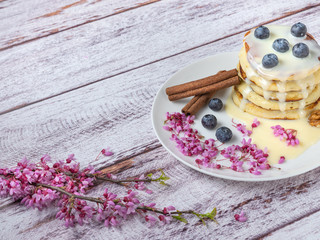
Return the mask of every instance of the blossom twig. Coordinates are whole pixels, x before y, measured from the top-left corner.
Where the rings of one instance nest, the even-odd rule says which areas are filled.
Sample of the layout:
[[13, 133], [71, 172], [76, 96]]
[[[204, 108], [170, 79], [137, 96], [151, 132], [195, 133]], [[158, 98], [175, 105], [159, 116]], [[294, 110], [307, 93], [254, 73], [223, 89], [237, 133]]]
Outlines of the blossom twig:
[[[0, 168], [0, 197], [10, 197], [14, 200], [21, 200], [21, 203], [29, 207], [37, 208], [41, 210], [46, 207], [58, 205], [59, 210], [56, 215], [57, 219], [64, 220], [67, 227], [87, 223], [95, 218], [99, 222], [103, 222], [106, 227], [111, 226], [117, 226], [129, 216], [138, 213], [145, 216], [145, 220], [150, 226], [158, 222], [161, 224], [168, 224], [174, 219], [187, 223], [183, 215], [193, 215], [200, 217], [201, 221], [208, 219], [215, 221], [216, 212], [215, 208], [212, 212], [203, 214], [191, 210], [183, 211], [179, 211], [173, 206], [164, 207], [163, 209], [156, 208], [154, 203], [147, 204], [141, 203], [137, 197], [138, 193], [130, 189], [122, 198], [105, 189], [102, 197], [92, 197], [84, 195], [89, 188], [94, 185], [94, 181], [101, 180], [117, 183], [130, 182], [136, 182], [132, 187], [138, 190], [143, 190], [149, 193], [153, 193], [143, 184], [147, 182], [158, 182], [163, 185], [166, 185], [165, 181], [169, 179], [161, 169], [161, 176], [153, 178], [150, 172], [146, 177], [143, 175], [138, 178], [130, 179], [115, 179], [110, 173], [105, 177], [100, 176], [101, 172], [95, 171], [91, 166], [80, 171], [80, 164], [76, 162], [73, 153], [64, 161], [60, 161], [50, 164], [51, 158], [47, 155], [42, 157], [40, 162], [35, 164], [25, 158], [18, 162], [17, 166], [12, 168]], [[92, 203], [98, 204], [93, 206]]]
[[[57, 187], [46, 184], [37, 183], [36, 186], [41, 187], [43, 187], [51, 189], [66, 195], [70, 197], [70, 198], [86, 200], [92, 202], [98, 203], [100, 204], [104, 204], [104, 200], [103, 202], [100, 198], [88, 197], [90, 196], [77, 195], [70, 193], [59, 187]], [[196, 212], [192, 210], [180, 211], [174, 211], [165, 213], [161, 210], [155, 208], [144, 206], [138, 206], [137, 209], [155, 212], [156, 213], [167, 215], [171, 214], [192, 214], [198, 216], [202, 215]], [[114, 202], [116, 203], [119, 202], [115, 200]]]
[[70, 197], [71, 198], [75, 198], [89, 201], [102, 204], [105, 202], [103, 201], [98, 198], [90, 197], [86, 196], [78, 195], [73, 194], [65, 190], [60, 187], [57, 187], [42, 183], [37, 183], [36, 186], [41, 187], [43, 187], [51, 189], [66, 195]]

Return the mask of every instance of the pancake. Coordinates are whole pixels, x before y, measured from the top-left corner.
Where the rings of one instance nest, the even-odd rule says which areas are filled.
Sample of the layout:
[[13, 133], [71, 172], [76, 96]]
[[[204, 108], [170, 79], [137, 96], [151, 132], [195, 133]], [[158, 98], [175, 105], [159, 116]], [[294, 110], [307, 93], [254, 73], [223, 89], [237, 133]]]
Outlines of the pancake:
[[249, 84], [253, 91], [257, 93], [259, 95], [264, 97], [265, 99], [269, 100], [276, 100], [283, 99], [286, 101], [298, 101], [303, 99], [311, 93], [314, 89], [314, 87], [308, 87], [307, 86], [305, 94], [300, 91], [294, 91], [279, 93], [281, 92], [271, 91], [265, 91], [261, 88], [258, 86], [249, 82]]
[[259, 95], [254, 91], [252, 89], [249, 85], [244, 82], [243, 82], [239, 85], [235, 86], [235, 89], [240, 92], [242, 96], [243, 96], [248, 100], [258, 106], [268, 110], [278, 110], [285, 111], [289, 110], [302, 108], [307, 105], [309, 105], [317, 101], [320, 95], [320, 87], [316, 86], [316, 88], [312, 91], [308, 97], [302, 100], [298, 101], [285, 101], [281, 102], [273, 100], [268, 100], [263, 97]]
[[267, 91], [274, 91], [278, 92], [279, 91], [283, 92], [298, 91], [304, 90], [305, 88], [312, 87], [315, 85], [320, 83], [320, 69], [315, 72], [312, 74], [301, 80], [295, 80], [286, 82], [277, 80], [267, 80], [256, 74], [253, 74], [249, 64], [245, 56], [245, 58], [242, 57], [242, 53], [244, 48], [242, 48], [240, 52], [240, 61], [237, 67], [237, 68], [239, 75], [242, 79], [246, 79], [246, 78], [254, 84]]
[[290, 110], [286, 111], [270, 110], [265, 109], [258, 106], [247, 100], [243, 100], [243, 96], [237, 91], [233, 91], [232, 96], [233, 102], [245, 112], [246, 112], [255, 116], [270, 119], [275, 119], [290, 120], [299, 119], [301, 115], [302, 116], [306, 114], [309, 114], [318, 104], [319, 106], [320, 99], [319, 99], [314, 103], [311, 104], [307, 106], [302, 110], [304, 114], [301, 114], [301, 110], [299, 109]]
[[298, 119], [304, 116], [318, 104], [320, 97], [320, 47], [312, 36], [308, 33], [302, 36], [295, 36], [295, 33], [291, 34], [291, 26], [269, 25], [258, 29], [256, 37], [253, 29], [246, 33], [243, 42], [243, 46], [239, 54], [239, 62], [237, 67], [239, 78], [242, 79], [241, 83], [234, 87], [233, 96], [233, 101], [244, 111], [257, 116], [272, 119]]

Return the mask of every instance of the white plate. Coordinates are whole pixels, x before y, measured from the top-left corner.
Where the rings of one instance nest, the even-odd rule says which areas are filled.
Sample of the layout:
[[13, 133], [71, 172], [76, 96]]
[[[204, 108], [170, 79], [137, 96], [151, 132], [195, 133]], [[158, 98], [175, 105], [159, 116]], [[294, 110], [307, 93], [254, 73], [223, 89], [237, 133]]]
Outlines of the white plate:
[[[180, 112], [183, 107], [191, 98], [170, 102], [165, 92], [167, 87], [187, 82], [205, 77], [216, 73], [221, 70], [226, 70], [234, 68], [237, 64], [238, 60], [238, 52], [231, 52], [229, 53], [223, 53], [203, 59], [188, 66], [174, 74], [161, 88], [157, 94], [154, 101], [152, 111], [152, 123], [157, 136], [162, 145], [176, 158], [184, 164], [198, 171], [209, 175], [226, 179], [242, 181], [267, 181], [287, 178], [301, 174], [320, 166], [320, 158], [316, 157], [320, 155], [320, 142], [315, 144], [297, 158], [281, 164], [281, 170], [274, 169], [262, 171], [262, 175], [254, 175], [247, 172], [243, 173], [236, 172], [228, 169], [212, 169], [201, 167], [200, 169], [195, 162], [196, 157], [189, 157], [185, 156], [176, 149], [175, 143], [170, 140], [170, 132], [166, 131], [162, 128], [164, 123], [166, 112]], [[214, 113], [218, 120], [218, 124], [217, 128], [223, 125], [228, 127], [233, 130], [234, 138], [226, 145], [239, 144], [242, 138], [240, 134], [231, 125], [231, 117], [224, 111]], [[213, 112], [207, 106], [197, 113], [197, 117], [193, 126], [196, 129], [207, 139], [215, 137], [213, 132], [203, 128], [201, 124], [201, 116]], [[231, 88], [220, 92], [215, 96], [221, 98], [224, 103], [230, 94]]]

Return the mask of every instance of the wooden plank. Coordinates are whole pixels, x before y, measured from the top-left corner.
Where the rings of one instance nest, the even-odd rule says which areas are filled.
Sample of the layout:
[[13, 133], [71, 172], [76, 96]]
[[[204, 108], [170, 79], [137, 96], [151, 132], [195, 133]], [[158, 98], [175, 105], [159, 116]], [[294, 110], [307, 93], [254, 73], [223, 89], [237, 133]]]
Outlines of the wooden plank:
[[[242, 40], [242, 33], [193, 50], [102, 81], [58, 96], [3, 115], [0, 119], [0, 163], [4, 166], [10, 166], [24, 156], [36, 160], [46, 153], [52, 154], [55, 159], [64, 159], [68, 153], [75, 153], [83, 164], [93, 163], [98, 167], [103, 167], [109, 158], [94, 162], [95, 157], [102, 148], [109, 146], [117, 153], [114, 157], [114, 161], [132, 156], [143, 152], [146, 147], [154, 148], [160, 145], [154, 134], [151, 126], [150, 113], [153, 99], [161, 85], [176, 71], [197, 59], [220, 52], [238, 50]], [[319, 20], [312, 15], [314, 9], [309, 10], [280, 21], [294, 22], [300, 20], [308, 23], [315, 27]]]
[[[10, 239], [23, 239], [31, 235], [38, 238], [63, 239], [90, 239], [93, 235], [95, 239], [103, 239], [107, 230], [109, 239], [130, 239], [187, 239], [194, 237], [198, 239], [254, 239], [265, 233], [270, 232], [311, 212], [319, 210], [319, 206], [313, 202], [320, 196], [320, 183], [318, 179], [319, 169], [313, 171], [304, 175], [284, 180], [270, 182], [252, 183], [229, 181], [207, 176], [184, 166], [172, 157], [161, 147], [142, 155], [138, 156], [127, 162], [123, 162], [121, 168], [125, 169], [118, 176], [135, 176], [162, 168], [170, 178], [168, 188], [154, 183], [147, 186], [155, 193], [151, 195], [140, 193], [142, 201], [147, 203], [156, 202], [162, 207], [173, 204], [181, 209], [195, 209], [203, 212], [210, 211], [213, 207], [217, 207], [219, 225], [210, 222], [206, 228], [194, 218], [189, 219], [190, 224], [175, 223], [167, 226], [148, 228], [138, 215], [119, 228], [115, 229], [105, 229], [103, 225], [93, 224], [66, 229], [61, 222], [55, 219], [53, 209], [40, 212], [35, 210], [27, 210], [22, 206], [16, 205], [10, 206], [0, 211], [0, 226], [4, 226], [2, 233]], [[121, 190], [117, 185], [101, 184], [90, 192], [90, 196], [97, 196], [105, 187], [120, 194]], [[248, 216], [248, 221], [244, 223], [236, 222], [233, 217], [235, 213], [239, 213], [242, 208]], [[303, 227], [317, 226], [307, 222]], [[306, 232], [312, 234], [317, 232], [315, 228], [315, 232]], [[124, 164], [128, 168], [123, 168]]]
[[[311, 240], [314, 239], [314, 240], [319, 239], [320, 232], [319, 228], [320, 220], [320, 211], [316, 211], [318, 212], [308, 214], [301, 219], [296, 219], [287, 224], [286, 226], [264, 236], [263, 235], [264, 239], [276, 240], [279, 239], [306, 239], [306, 237]], [[318, 205], [315, 202], [314, 205]]]
[[[178, 3], [174, 1], [160, 2], [130, 11], [75, 28], [26, 44], [2, 51], [0, 57], [0, 66], [2, 90], [0, 97], [0, 113], [4, 113], [96, 82], [107, 79], [118, 74], [126, 72], [189, 50], [210, 43], [273, 19], [286, 16], [295, 12], [306, 6], [307, 2], [295, 1], [288, 5], [275, 0], [266, 2], [264, 14], [253, 14], [257, 9], [256, 1], [252, 0], [248, 1], [242, 0], [235, 4], [232, 0], [215, 2], [207, 0], [198, 5], [193, 0], [183, 0]], [[317, 23], [317, 14], [318, 8], [312, 8], [304, 14], [310, 14], [309, 18], [310, 22]], [[313, 24], [308, 24], [312, 33], [317, 33]], [[240, 23], [239, 19], [247, 19]], [[312, 5], [310, 0], [308, 7]], [[241, 11], [237, 10], [241, 5]], [[213, 53], [213, 49], [208, 52]]]
[[[175, 71], [191, 61], [217, 52], [237, 49], [243, 35], [239, 34], [230, 38], [205, 46], [145, 67], [81, 89], [57, 97], [1, 116], [0, 121], [1, 165], [14, 163], [24, 154], [35, 157], [45, 152], [53, 152], [53, 156], [58, 159], [63, 158], [67, 152], [75, 150], [79, 160], [84, 164], [88, 164], [103, 144], [112, 146], [117, 153], [114, 159], [121, 159], [140, 152], [154, 140], [153, 148], [159, 146], [152, 131], [149, 116], [149, 111], [153, 97], [160, 85]], [[196, 179], [202, 179], [198, 184], [191, 186], [204, 191], [198, 196], [201, 202], [213, 201], [219, 206], [227, 199], [233, 199], [221, 210], [226, 211], [221, 229], [217, 230], [218, 226], [210, 225], [208, 230], [200, 228], [200, 236], [208, 236], [212, 238], [235, 233], [234, 237], [242, 238], [246, 233], [241, 236], [237, 233], [238, 229], [242, 229], [244, 225], [231, 222], [238, 205], [259, 210], [260, 205], [259, 198], [265, 196], [266, 203], [270, 202], [270, 196], [283, 199], [287, 195], [287, 200], [276, 200], [277, 204], [274, 209], [281, 209], [288, 199], [289, 203], [285, 207], [286, 211], [291, 211], [290, 206], [291, 202], [297, 201], [296, 195], [309, 199], [317, 199], [317, 186], [308, 188], [308, 180], [317, 181], [318, 171], [296, 178], [289, 179], [273, 185], [274, 189], [264, 187], [269, 183], [257, 184], [250, 184], [248, 188], [241, 188], [242, 184], [236, 183], [240, 188], [232, 187], [229, 181], [225, 181], [212, 178], [214, 182], [209, 182], [207, 177], [203, 175], [192, 175], [185, 169], [180, 168], [169, 173], [176, 182], [175, 185], [182, 185], [176, 194], [166, 200], [162, 200], [167, 191], [160, 192], [156, 200], [160, 200], [165, 204], [179, 198], [181, 193], [188, 194], [187, 190], [191, 191], [192, 197], [198, 194], [191, 189], [180, 184], [189, 178], [192, 182]], [[61, 225], [58, 229], [56, 221], [51, 225], [51, 221], [54, 216], [52, 212], [41, 213], [31, 210], [24, 214], [19, 206], [15, 205], [14, 208], [5, 207], [11, 211], [4, 211], [1, 219], [8, 218], [11, 222], [2, 222], [0, 226], [8, 226], [11, 231], [9, 237], [34, 226], [44, 232], [48, 233], [48, 237], [57, 238], [57, 233], [80, 238], [83, 231], [81, 227], [74, 229], [65, 229]], [[202, 227], [194, 223], [190, 226], [185, 226], [180, 230], [169, 230], [173, 234], [177, 234], [187, 238], [189, 234], [194, 234], [193, 230]], [[249, 231], [255, 231], [256, 228], [275, 219], [274, 215], [269, 220], [263, 221], [265, 215], [272, 214], [264, 209], [255, 224], [250, 225]], [[109, 230], [115, 235], [125, 234], [125, 230], [140, 228], [148, 229], [137, 220], [132, 226], [120, 230]], [[152, 152], [142, 158], [158, 160], [157, 156], [166, 162], [165, 156]], [[287, 215], [288, 222], [300, 214], [293, 204], [292, 210], [298, 215]], [[205, 191], [217, 193], [212, 199], [203, 195]], [[104, 236], [106, 229], [102, 227], [98, 231], [97, 238]], [[309, 19], [307, 15], [296, 15], [296, 18], [302, 21]], [[98, 161], [97, 166], [105, 166], [110, 158], [104, 158], [103, 163]], [[178, 199], [177, 203], [187, 208], [189, 203]], [[86, 236], [95, 236], [92, 228]], [[203, 182], [210, 183], [208, 187], [202, 187]], [[225, 195], [221, 190], [228, 189], [229, 194]], [[250, 217], [256, 220], [254, 212], [250, 213]], [[229, 207], [236, 208], [234, 212], [228, 211]], [[112, 142], [107, 142], [110, 136], [114, 136]], [[156, 235], [150, 231], [148, 236], [155, 237]], [[173, 169], [181, 165], [174, 162]], [[138, 159], [139, 164], [144, 167], [143, 161]], [[47, 236], [38, 232], [36, 236]], [[271, 195], [261, 195], [270, 191]], [[292, 18], [281, 20], [289, 22]], [[297, 203], [303, 205], [301, 198]], [[195, 202], [193, 206], [201, 208]], [[311, 182], [311, 187], [318, 184]], [[235, 196], [229, 196], [233, 191]], [[28, 218], [31, 224], [26, 224]], [[309, 193], [302, 193], [305, 189]], [[251, 189], [250, 194], [245, 193]], [[146, 93], [147, 88], [151, 90]], [[112, 116], [111, 120], [106, 118]], [[308, 205], [304, 209], [309, 209]], [[112, 82], [115, 86], [111, 87]]]
[[60, 32], [108, 17], [117, 14], [143, 6], [159, 1], [160, 0], [110, 0], [106, 1], [96, 0], [60, 0], [56, 1], [34, 0], [17, 0], [15, 1], [0, 1], [0, 50], [6, 49], [15, 46]]

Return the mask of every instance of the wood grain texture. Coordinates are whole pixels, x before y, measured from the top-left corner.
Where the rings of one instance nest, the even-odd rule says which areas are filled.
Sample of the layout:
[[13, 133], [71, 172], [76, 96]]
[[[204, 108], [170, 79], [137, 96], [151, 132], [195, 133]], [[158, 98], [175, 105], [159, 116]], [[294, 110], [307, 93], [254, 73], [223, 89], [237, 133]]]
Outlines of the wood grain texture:
[[[301, 239], [315, 240], [319, 239], [320, 233], [319, 227], [320, 211], [316, 211], [318, 212], [312, 212], [303, 216], [300, 219], [294, 220], [289, 224], [271, 233], [264, 236], [265, 239], [275, 240], [280, 239], [285, 239], [283, 238], [296, 240]], [[317, 205], [316, 200], [313, 204]]]
[[[196, 234], [197, 239], [208, 237], [212, 239], [221, 239], [231, 237], [235, 239], [251, 238], [265, 234], [286, 224], [294, 219], [316, 210], [316, 204], [312, 205], [313, 199], [317, 199], [319, 192], [318, 180], [319, 170], [297, 177], [273, 183], [260, 183], [254, 184], [238, 183], [212, 178], [194, 171], [185, 167], [170, 156], [162, 147], [158, 148], [157, 142], [152, 147], [156, 149], [151, 152], [143, 146], [134, 150], [130, 149], [121, 155], [117, 152], [119, 148], [128, 149], [132, 141], [124, 140], [123, 146], [117, 146], [117, 142], [111, 144], [116, 147], [116, 153], [115, 158], [104, 158], [102, 163], [98, 166], [105, 166], [112, 170], [122, 170], [124, 175], [134, 176], [154, 169], [163, 168], [171, 178], [169, 194], [166, 189], [160, 190], [157, 185], [151, 188], [156, 193], [145, 199], [158, 202], [164, 205], [172, 203], [183, 208], [196, 208], [200, 210], [209, 211], [210, 207], [217, 206], [219, 210], [219, 226], [210, 223], [208, 229], [193, 221], [190, 225], [174, 224], [164, 228], [158, 228], [148, 229], [137, 217], [127, 225], [118, 229], [106, 229], [102, 226], [93, 224], [87, 227], [79, 227], [67, 229], [58, 221], [54, 219], [54, 214], [52, 210], [40, 212], [36, 210], [27, 210], [22, 206], [16, 205], [8, 205], [0, 212], [0, 226], [5, 226], [4, 234], [13, 238], [22, 238], [32, 235], [42, 238], [57, 239], [104, 239], [106, 230], [115, 238], [128, 239], [132, 237], [138, 238], [143, 233], [146, 239], [156, 239], [162, 236], [164, 240], [168, 238], [177, 239], [188, 239]], [[109, 134], [119, 136], [116, 132], [107, 132], [104, 136], [107, 140], [103, 141], [98, 137], [101, 133], [89, 130], [80, 125], [94, 120], [85, 118], [78, 127], [90, 135], [77, 140], [77, 134], [71, 134], [72, 130], [61, 130], [56, 126], [48, 126], [48, 129], [57, 129], [53, 137], [48, 135], [42, 139], [51, 143], [55, 158], [59, 155], [63, 157], [67, 147], [71, 148], [78, 141], [82, 142], [81, 146], [89, 145], [88, 149], [76, 147], [78, 160], [84, 164], [88, 164], [87, 158], [97, 153], [89, 146], [95, 146], [98, 151], [103, 142], [107, 142]], [[242, 224], [233, 221], [233, 215], [242, 209], [246, 210], [250, 222]], [[38, 146], [29, 152], [44, 150], [40, 140], [30, 139], [33, 143], [27, 148]], [[141, 125], [145, 130], [151, 128], [149, 117], [141, 119]], [[149, 153], [131, 159], [130, 155], [139, 153], [142, 149]], [[141, 138], [135, 138], [132, 131], [126, 137], [141, 143]], [[147, 130], [143, 133], [137, 132], [144, 137], [154, 134]], [[67, 142], [63, 143], [59, 142], [60, 136], [66, 135]], [[102, 190], [102, 186], [93, 190], [92, 195]], [[206, 54], [207, 48], [200, 53], [198, 48], [197, 54]], [[119, 165], [115, 166], [110, 165], [117, 159]], [[38, 111], [44, 111], [46, 105], [44, 104]], [[27, 124], [31, 124], [36, 119], [32, 118]], [[68, 136], [75, 136], [75, 139], [68, 140]], [[139, 127], [136, 123], [130, 126], [134, 128]], [[152, 70], [161, 66], [159, 62]], [[225, 47], [233, 43], [227, 41]], [[86, 112], [78, 115], [87, 116]], [[240, 39], [234, 39], [234, 44]], [[121, 129], [118, 125], [114, 129]], [[148, 115], [147, 111], [141, 113]], [[121, 125], [127, 125], [129, 121]], [[256, 226], [264, 226], [260, 228]]]
[[[223, 51], [237, 50], [241, 47], [242, 34], [236, 35], [213, 43], [140, 68], [55, 97], [3, 115], [0, 119], [0, 161], [2, 165], [9, 166], [16, 162], [23, 156], [36, 160], [46, 153], [51, 153], [55, 159], [64, 159], [68, 153], [75, 153], [81, 163], [86, 164], [90, 163], [102, 168], [108, 159], [92, 162], [102, 147], [111, 146], [116, 153], [115, 160], [131, 157], [144, 151], [146, 147], [153, 148], [160, 145], [153, 132], [150, 119], [150, 113], [153, 99], [161, 85], [176, 71], [194, 60]], [[299, 20], [310, 23], [313, 27], [319, 20], [315, 18], [312, 9], [288, 18], [281, 21], [295, 22]], [[320, 36], [315, 34], [316, 38]]]
[[110, 0], [106, 1], [98, 0], [60, 0], [56, 1], [34, 0], [17, 0], [15, 1], [0, 1], [0, 50], [6, 49], [15, 46], [57, 33], [74, 27], [78, 27], [87, 23], [92, 22], [117, 14], [159, 1], [160, 0]]
[[[118, 176], [135, 176], [162, 168], [171, 179], [168, 188], [154, 183], [147, 186], [155, 193], [149, 195], [141, 192], [140, 197], [142, 201], [147, 203], [157, 202], [161, 208], [172, 204], [182, 209], [195, 209], [199, 211], [210, 211], [214, 207], [218, 207], [218, 217], [219, 225], [209, 222], [207, 228], [193, 218], [189, 219], [189, 224], [178, 223], [160, 227], [148, 228], [138, 215], [119, 228], [106, 229], [103, 225], [93, 224], [66, 229], [61, 221], [55, 220], [53, 210], [51, 209], [40, 212], [36, 210], [28, 210], [16, 204], [3, 209], [0, 213], [0, 225], [6, 226], [2, 233], [13, 239], [17, 238], [23, 239], [30, 235], [37, 236], [39, 240], [43, 238], [56, 239], [104, 239], [107, 230], [109, 239], [249, 239], [255, 239], [303, 216], [319, 210], [319, 206], [314, 202], [320, 195], [319, 169], [298, 177], [273, 182], [251, 183], [229, 181], [207, 176], [184, 166], [171, 156], [162, 147], [136, 157], [128, 164], [128, 168], [122, 171]], [[121, 193], [121, 186], [107, 184], [101, 184], [89, 192], [92, 197], [102, 193], [105, 187], [117, 193]], [[233, 217], [235, 213], [239, 213], [242, 209], [247, 213], [248, 221], [244, 223], [236, 222]], [[15, 222], [4, 216], [14, 216]]]
[[[232, 0], [213, 2], [208, 0], [204, 1], [200, 5], [191, 0], [171, 1], [154, 3], [143, 7], [91, 23], [19, 46], [1, 52], [0, 59], [0, 81], [4, 94], [0, 94], [0, 113], [7, 112], [44, 99], [58, 95], [101, 80], [108, 79], [113, 76], [151, 63], [218, 40], [242, 31], [278, 17], [285, 16], [292, 12], [299, 10], [312, 2], [307, 2], [296, 1], [289, 5], [285, 1], [281, 2], [274, 0], [266, 2], [264, 15], [256, 15], [253, 10], [257, 7], [255, 0], [246, 1], [242, 0], [237, 6]], [[314, 8], [307, 11], [310, 15], [311, 21], [316, 21], [319, 8]], [[237, 11], [240, 4], [242, 11]], [[239, 19], [247, 19], [241, 23]], [[272, 6], [277, 5], [277, 10]]]
[[[138, 32], [145, 34], [153, 30], [144, 23], [153, 15], [149, 12], [141, 14], [140, 8], [122, 14], [129, 23], [128, 16], [137, 26], [133, 26], [128, 30], [124, 31], [123, 36], [111, 35], [109, 40], [96, 39], [111, 32], [102, 28], [99, 22], [107, 20], [96, 21], [91, 27], [102, 32], [89, 40], [97, 41], [94, 47], [84, 35], [77, 40], [73, 29], [48, 37], [52, 42], [42, 39], [0, 52], [0, 59], [12, 61], [7, 67], [14, 66], [19, 73], [15, 75], [13, 70], [1, 69], [1, 93], [11, 97], [11, 104], [5, 106], [15, 107], [35, 101], [39, 102], [0, 116], [0, 166], [11, 166], [25, 155], [35, 161], [45, 153], [51, 154], [54, 159], [64, 159], [68, 153], [74, 153], [83, 166], [90, 163], [97, 167], [105, 167], [105, 171], [117, 172], [122, 176], [136, 176], [162, 167], [171, 178], [170, 187], [165, 188], [152, 183], [150, 187], [155, 193], [151, 195], [141, 194], [141, 199], [147, 202], [158, 202], [160, 206], [175, 205], [183, 209], [194, 208], [200, 211], [210, 211], [215, 205], [218, 209], [219, 226], [211, 223], [205, 228], [195, 220], [191, 220], [189, 225], [177, 224], [149, 229], [138, 216], [121, 228], [107, 229], [101, 225], [92, 224], [88, 226], [67, 229], [56, 219], [53, 209], [43, 211], [29, 210], [6, 199], [0, 201], [0, 238], [13, 239], [25, 239], [33, 236], [37, 239], [107, 239], [153, 239], [250, 239], [263, 237], [277, 239], [283, 237], [300, 223], [305, 227], [309, 227], [308, 236], [318, 233], [314, 226], [318, 221], [308, 222], [318, 216], [319, 210], [315, 199], [319, 199], [319, 169], [297, 177], [270, 183], [242, 183], [223, 180], [204, 175], [185, 167], [167, 153], [160, 145], [153, 132], [150, 119], [152, 101], [158, 89], [170, 75], [182, 67], [200, 58], [220, 52], [238, 50], [241, 44], [242, 34], [236, 34], [234, 23], [230, 23], [231, 36], [223, 39], [201, 35], [199, 39], [194, 37], [198, 30], [183, 28], [182, 19], [192, 28], [199, 28], [200, 19], [204, 22], [200, 29], [209, 29], [213, 21], [219, 23], [217, 19], [209, 16], [216, 13], [195, 12], [194, 7], [190, 2], [181, 2], [181, 12], [169, 11], [167, 3], [157, 3], [144, 7], [159, 14], [163, 13], [152, 6], [157, 4], [162, 11], [168, 11], [168, 19], [158, 28], [160, 35], [151, 35], [150, 43], [142, 38], [141, 43], [133, 36]], [[276, 22], [289, 24], [299, 21], [305, 22], [315, 37], [320, 38], [319, 32], [312, 31], [320, 26], [316, 7], [282, 19]], [[295, 4], [289, 7], [280, 2], [276, 10], [274, 6], [266, 12], [278, 16], [287, 16]], [[251, 24], [260, 24], [252, 20], [263, 21], [263, 17], [254, 18], [253, 13], [258, 11], [256, 5], [249, 10], [244, 9], [252, 23], [245, 23], [237, 31], [241, 32]], [[101, 159], [95, 162], [94, 158], [101, 149], [109, 145], [116, 154], [112, 157]], [[232, 216], [242, 209], [247, 212], [249, 222], [243, 223], [235, 222]], [[84, 58], [79, 57], [76, 49], [83, 49], [94, 60], [82, 63]], [[235, 14], [245, 20], [245, 15], [234, 13], [240, 8], [234, 8], [229, 13], [226, 6], [220, 6], [224, 13]], [[108, 42], [112, 57], [101, 63]], [[102, 192], [105, 185], [99, 185], [89, 193], [94, 196]], [[132, 42], [123, 49], [114, 47], [117, 41], [123, 42]], [[165, 44], [160, 42], [172, 35], [179, 38]], [[69, 32], [71, 42], [58, 38]], [[116, 186], [107, 186], [118, 194], [121, 190]], [[185, 17], [195, 14], [190, 24]], [[112, 52], [116, 49], [122, 54], [119, 58]], [[23, 57], [21, 61], [19, 57], [31, 56], [31, 64]], [[169, 34], [160, 41], [161, 35], [165, 35], [166, 26]], [[38, 50], [33, 44], [37, 42], [42, 50]], [[303, 229], [294, 233], [301, 237]], [[118, 24], [114, 29], [121, 29], [122, 24]], [[55, 95], [59, 95], [43, 101], [40, 100]], [[149, 25], [153, 27], [157, 25], [151, 21]], [[19, 75], [24, 69], [27, 75]], [[144, 18], [140, 21], [132, 20], [136, 18]], [[172, 34], [176, 26], [178, 33]], [[84, 29], [91, 35], [90, 29]], [[133, 46], [139, 49], [129, 50]], [[161, 17], [155, 19], [160, 23]], [[180, 16], [169, 16], [176, 13]], [[7, 61], [2, 61], [0, 67]], [[39, 76], [43, 77], [38, 83]], [[128, 55], [122, 53], [130, 51]], [[294, 237], [293, 233], [287, 235]]]

